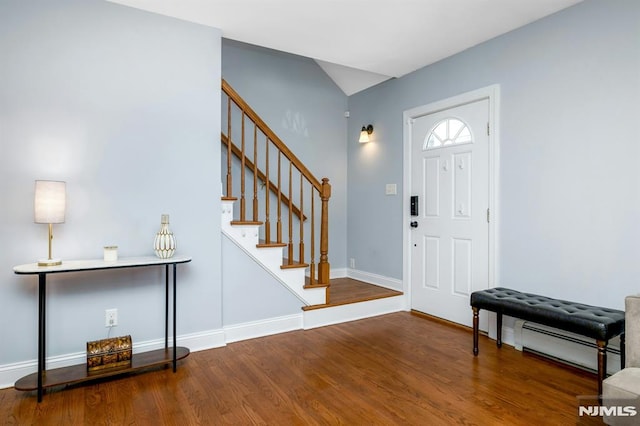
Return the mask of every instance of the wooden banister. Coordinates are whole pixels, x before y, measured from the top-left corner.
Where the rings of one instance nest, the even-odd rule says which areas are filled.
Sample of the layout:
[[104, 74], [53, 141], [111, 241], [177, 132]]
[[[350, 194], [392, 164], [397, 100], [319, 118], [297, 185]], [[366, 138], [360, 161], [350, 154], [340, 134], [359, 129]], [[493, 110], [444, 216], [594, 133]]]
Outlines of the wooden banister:
[[[222, 131], [221, 138], [222, 144], [226, 146], [227, 162], [226, 181], [226, 198], [233, 199], [232, 171], [232, 155], [240, 160], [240, 222], [247, 222], [246, 215], [245, 173], [249, 171], [253, 176], [252, 223], [264, 223], [265, 245], [272, 244], [269, 194], [274, 193], [277, 200], [277, 232], [275, 244], [287, 246], [287, 258], [285, 267], [310, 267], [309, 284], [305, 287], [322, 286], [327, 287], [327, 296], [330, 273], [328, 257], [328, 205], [331, 194], [331, 186], [327, 177], [319, 181], [284, 143], [226, 81], [222, 80], [222, 90], [227, 96], [227, 116], [226, 135]], [[319, 263], [314, 260], [316, 251], [315, 212], [316, 196], [321, 203], [319, 254]], [[235, 137], [240, 139], [240, 148], [232, 142], [232, 103], [241, 112], [240, 129], [236, 130]], [[264, 205], [265, 213], [265, 222], [259, 220], [258, 180], [262, 180], [267, 188]], [[277, 175], [275, 184], [270, 178], [270, 163], [269, 152], [273, 147], [277, 152]], [[257, 156], [261, 149], [258, 140], [258, 131], [265, 135], [264, 155]], [[282, 206], [289, 212], [283, 217], [287, 222], [286, 241], [283, 241]], [[305, 205], [310, 205], [311, 224], [304, 224], [307, 217], [304, 210]], [[258, 166], [258, 161], [264, 162], [266, 174]], [[294, 178], [299, 186], [299, 191], [293, 192]], [[246, 142], [247, 133], [251, 133], [254, 141]], [[252, 132], [245, 132], [246, 125], [254, 126]], [[299, 227], [293, 227], [294, 215], [299, 222]], [[311, 191], [309, 196], [304, 189], [308, 182]], [[305, 255], [310, 251], [310, 262], [306, 262]], [[294, 203], [294, 197], [298, 198], [297, 207]], [[306, 196], [310, 197], [310, 202], [305, 203]], [[286, 188], [283, 188], [283, 172], [285, 181]], [[296, 249], [298, 258], [294, 260]], [[306, 225], [310, 232], [305, 232]], [[306, 245], [310, 250], [305, 250]]]
[[313, 184], [317, 191], [321, 191], [322, 187], [321, 183], [307, 168], [290, 150], [282, 141], [264, 122], [255, 112], [223, 78], [222, 83], [222, 89], [240, 108], [246, 116], [250, 118], [257, 126], [288, 160], [304, 175], [307, 180]]

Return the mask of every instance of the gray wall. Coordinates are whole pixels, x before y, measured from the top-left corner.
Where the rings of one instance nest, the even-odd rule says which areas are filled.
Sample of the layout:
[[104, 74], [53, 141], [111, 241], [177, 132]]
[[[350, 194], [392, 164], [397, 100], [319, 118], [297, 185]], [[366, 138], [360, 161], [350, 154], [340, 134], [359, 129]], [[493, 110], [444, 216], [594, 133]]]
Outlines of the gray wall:
[[247, 255], [228, 238], [223, 235], [222, 244], [222, 258], [223, 268], [222, 273], [223, 285], [222, 298], [224, 326], [233, 325], [290, 315], [300, 314], [303, 303], [282, 284], [265, 271], [261, 266]]
[[347, 149], [345, 142], [348, 121], [344, 116], [347, 106], [347, 97], [312, 59], [224, 39], [222, 45], [222, 76], [249, 104], [318, 179], [328, 177], [332, 186], [329, 219], [330, 226], [329, 243], [329, 259], [332, 269], [346, 267]]
[[350, 97], [349, 141], [356, 141], [360, 125], [374, 123], [374, 143], [361, 146], [348, 142], [348, 257], [356, 259], [357, 269], [395, 278], [402, 278], [402, 228], [410, 218], [402, 218], [402, 197], [385, 197], [384, 183], [402, 183], [402, 111], [496, 83], [501, 85], [499, 269], [496, 284], [584, 302], [622, 308], [624, 295], [638, 292], [640, 242], [640, 146], [637, 139], [640, 96], [640, 3], [633, 0], [587, 1], [396, 80], [390, 81]]
[[[66, 180], [68, 197], [66, 223], [54, 226], [54, 254], [64, 260], [101, 258], [103, 245], [117, 244], [121, 256], [153, 255], [152, 246], [162, 213], [170, 213], [171, 227], [177, 237], [179, 254], [194, 256], [191, 264], [179, 267], [178, 334], [218, 329], [222, 326], [219, 198], [220, 70], [220, 31], [98, 0], [29, 0], [3, 0], [0, 4], [0, 134], [0, 281], [3, 290], [0, 299], [0, 365], [35, 359], [37, 331], [37, 277], [16, 276], [11, 268], [47, 256], [47, 226], [33, 223], [34, 179]], [[48, 356], [84, 351], [86, 341], [106, 337], [104, 309], [119, 308], [119, 325], [111, 334], [131, 334], [135, 342], [163, 338], [163, 271], [159, 268], [51, 276], [48, 285]]]

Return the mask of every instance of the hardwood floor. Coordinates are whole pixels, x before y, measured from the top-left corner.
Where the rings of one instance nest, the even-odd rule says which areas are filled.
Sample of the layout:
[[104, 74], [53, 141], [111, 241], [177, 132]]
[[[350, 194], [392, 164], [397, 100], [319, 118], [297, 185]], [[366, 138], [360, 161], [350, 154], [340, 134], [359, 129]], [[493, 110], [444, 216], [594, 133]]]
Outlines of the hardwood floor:
[[305, 331], [297, 331], [230, 344], [226, 347], [193, 353], [180, 363], [177, 373], [164, 369], [47, 392], [39, 405], [34, 395], [9, 389], [0, 391], [0, 424], [23, 425], [159, 425], [241, 425], [256, 424], [279, 425], [474, 425], [539, 425], [602, 424], [598, 418], [578, 418], [578, 395], [595, 395], [597, 387], [595, 375], [519, 352], [507, 346], [497, 350], [494, 341], [481, 336], [479, 357], [473, 357], [471, 330], [403, 312]]
[[389, 297], [402, 295], [402, 292], [367, 283], [350, 278], [336, 278], [330, 280], [330, 302], [326, 305], [316, 305], [303, 307], [304, 310], [322, 309], [328, 307], [354, 303]]

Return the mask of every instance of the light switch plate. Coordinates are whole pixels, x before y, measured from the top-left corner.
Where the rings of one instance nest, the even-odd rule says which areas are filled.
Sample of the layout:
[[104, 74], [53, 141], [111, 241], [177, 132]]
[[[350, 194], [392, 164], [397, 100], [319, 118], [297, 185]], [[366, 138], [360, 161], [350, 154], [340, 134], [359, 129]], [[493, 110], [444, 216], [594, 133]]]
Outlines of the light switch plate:
[[387, 195], [397, 195], [397, 185], [395, 184], [386, 184], [385, 193]]

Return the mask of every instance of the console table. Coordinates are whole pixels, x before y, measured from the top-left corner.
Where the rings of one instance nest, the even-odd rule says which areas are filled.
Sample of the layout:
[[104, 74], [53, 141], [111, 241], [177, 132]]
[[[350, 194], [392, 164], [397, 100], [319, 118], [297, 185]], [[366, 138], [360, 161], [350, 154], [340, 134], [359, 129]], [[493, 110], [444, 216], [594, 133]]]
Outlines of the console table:
[[[15, 390], [28, 391], [37, 390], [37, 400], [41, 403], [44, 389], [58, 385], [78, 383], [105, 377], [134, 371], [144, 368], [172, 363], [174, 372], [176, 371], [177, 361], [189, 355], [189, 349], [176, 346], [176, 274], [177, 264], [191, 262], [191, 257], [180, 256], [164, 259], [149, 256], [143, 257], [122, 258], [116, 261], [108, 262], [101, 260], [85, 260], [65, 261], [62, 265], [52, 266], [38, 266], [37, 263], [14, 266], [14, 273], [22, 275], [38, 275], [39, 279], [38, 340], [38, 371], [19, 379], [15, 384]], [[50, 274], [143, 267], [164, 266], [166, 294], [165, 301], [165, 348], [133, 355], [131, 365], [126, 367], [102, 370], [98, 372], [88, 372], [86, 364], [81, 364], [47, 371], [45, 361], [46, 343], [45, 339], [46, 327], [46, 278]], [[173, 319], [173, 348], [168, 345], [170, 276], [170, 265], [173, 270], [173, 305], [172, 309]]]

